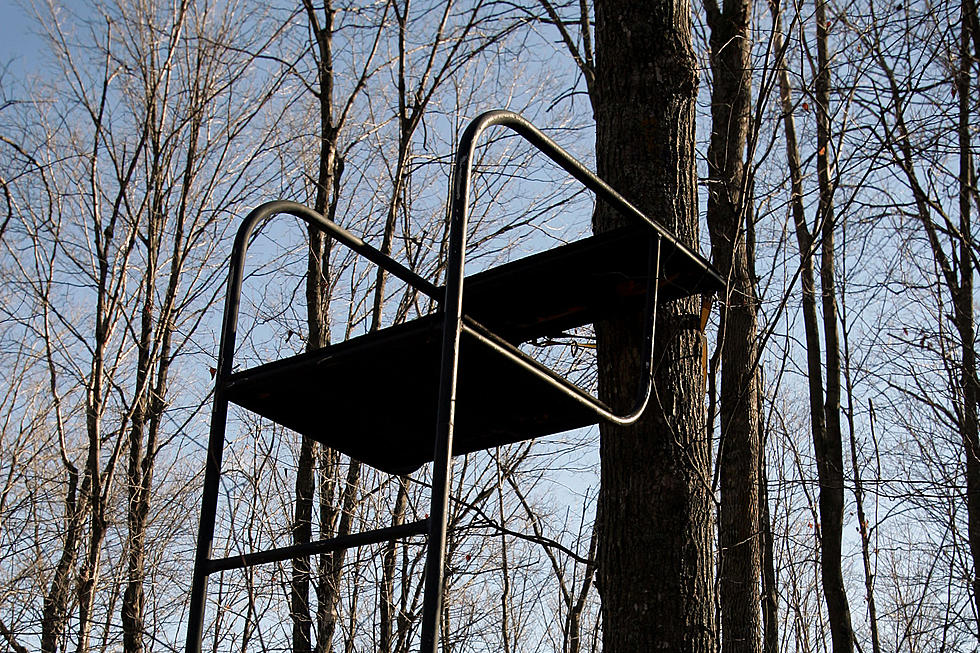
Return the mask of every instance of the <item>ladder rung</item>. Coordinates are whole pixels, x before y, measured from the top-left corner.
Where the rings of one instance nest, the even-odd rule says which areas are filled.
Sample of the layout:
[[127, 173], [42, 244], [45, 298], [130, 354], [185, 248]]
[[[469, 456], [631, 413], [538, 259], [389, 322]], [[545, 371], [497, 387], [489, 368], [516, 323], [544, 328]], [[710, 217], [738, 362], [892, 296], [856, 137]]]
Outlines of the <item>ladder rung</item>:
[[428, 518], [405, 524], [325, 539], [312, 542], [234, 556], [209, 560], [207, 574], [228, 570], [249, 567], [256, 565], [292, 559], [314, 554], [334, 551], [379, 543], [426, 533], [428, 529]]

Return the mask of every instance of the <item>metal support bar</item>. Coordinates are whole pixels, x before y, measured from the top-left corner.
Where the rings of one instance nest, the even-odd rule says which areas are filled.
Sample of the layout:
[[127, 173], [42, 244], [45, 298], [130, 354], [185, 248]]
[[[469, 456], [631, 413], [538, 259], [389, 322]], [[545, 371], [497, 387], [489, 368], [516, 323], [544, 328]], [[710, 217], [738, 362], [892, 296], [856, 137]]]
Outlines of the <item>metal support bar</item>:
[[[186, 653], [200, 653], [202, 641], [208, 573], [209, 557], [213, 538], [220, 480], [220, 473], [227, 417], [228, 404], [223, 385], [219, 382], [216, 386], [211, 422], [199, 527], [192, 581], [186, 639]], [[230, 357], [223, 356], [224, 347], [219, 352], [218, 371], [216, 375], [220, 381], [223, 375], [230, 372], [231, 364]]]
[[603, 402], [576, 384], [556, 374], [547, 367], [528, 357], [511, 343], [501, 338], [469, 316], [463, 316], [463, 330], [496, 352], [522, 367], [536, 376], [541, 380], [595, 413], [598, 418], [620, 425], [630, 424], [644, 412], [652, 392], [653, 349], [654, 345], [659, 286], [659, 270], [661, 247], [661, 240], [658, 235], [652, 245], [654, 250], [651, 254], [650, 273], [655, 280], [653, 293], [648, 295], [646, 315], [647, 319], [644, 332], [644, 348], [642, 377], [645, 381], [638, 389], [636, 402], [631, 410], [624, 415], [618, 415]]
[[208, 574], [212, 573], [293, 559], [306, 556], [380, 543], [417, 535], [425, 534], [428, 527], [428, 519], [424, 519], [405, 524], [325, 539], [312, 542], [235, 556], [210, 560]]

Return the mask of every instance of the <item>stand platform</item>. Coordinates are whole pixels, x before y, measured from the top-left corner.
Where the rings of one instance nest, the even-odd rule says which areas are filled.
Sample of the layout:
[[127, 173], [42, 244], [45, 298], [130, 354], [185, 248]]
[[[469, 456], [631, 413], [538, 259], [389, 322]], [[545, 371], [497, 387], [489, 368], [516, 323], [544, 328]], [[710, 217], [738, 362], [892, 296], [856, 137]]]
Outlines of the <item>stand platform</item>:
[[[458, 455], [595, 424], [596, 414], [575, 397], [557, 386], [566, 382], [556, 373], [515, 349], [507, 348], [524, 362], [524, 366], [499, 353], [497, 347], [522, 343], [592, 322], [596, 318], [642, 309], [649, 287], [649, 230], [631, 227], [588, 238], [473, 275], [464, 281], [464, 314], [486, 328], [478, 333], [464, 327], [461, 343], [455, 417], [453, 455]], [[435, 314], [310, 352], [232, 374], [225, 384], [230, 401], [388, 473], [407, 474], [433, 459], [440, 366], [442, 315]], [[699, 262], [665, 246], [661, 253], [661, 299], [713, 291], [718, 282]]]

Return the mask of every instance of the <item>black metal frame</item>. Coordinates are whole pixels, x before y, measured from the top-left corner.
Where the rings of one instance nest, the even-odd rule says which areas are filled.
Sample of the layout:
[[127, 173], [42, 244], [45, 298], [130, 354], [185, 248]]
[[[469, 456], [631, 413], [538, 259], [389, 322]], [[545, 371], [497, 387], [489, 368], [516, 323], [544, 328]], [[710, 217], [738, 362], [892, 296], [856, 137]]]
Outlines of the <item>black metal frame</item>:
[[[436, 653], [441, 612], [448, 501], [460, 341], [463, 331], [592, 410], [598, 419], [625, 426], [640, 418], [652, 396], [653, 356], [662, 240], [695, 260], [704, 260], [639, 210], [521, 116], [500, 110], [483, 113], [464, 130], [454, 163], [450, 208], [450, 244], [446, 285], [442, 297], [439, 288], [309, 208], [293, 202], [276, 201], [263, 204], [249, 213], [238, 230], [231, 257], [217, 369], [197, 545], [190, 601], [186, 646], [186, 653], [201, 653], [207, 578], [212, 573], [428, 533], [421, 639], [421, 653]], [[226, 383], [232, 372], [246, 252], [252, 232], [259, 223], [277, 214], [291, 214], [320, 230], [441, 304], [444, 321], [442, 339], [439, 396], [429, 518], [416, 522], [261, 552], [218, 559], [210, 558], [215, 522], [228, 408]], [[473, 155], [479, 138], [486, 129], [495, 125], [507, 127], [518, 134], [623, 215], [646, 224], [656, 237], [651, 240], [650, 273], [655, 282], [647, 301], [642, 378], [635, 407], [626, 414], [618, 416], [595, 397], [569, 381], [555, 377], [530, 364], [511, 343], [499, 337], [462, 312], [463, 282]]]

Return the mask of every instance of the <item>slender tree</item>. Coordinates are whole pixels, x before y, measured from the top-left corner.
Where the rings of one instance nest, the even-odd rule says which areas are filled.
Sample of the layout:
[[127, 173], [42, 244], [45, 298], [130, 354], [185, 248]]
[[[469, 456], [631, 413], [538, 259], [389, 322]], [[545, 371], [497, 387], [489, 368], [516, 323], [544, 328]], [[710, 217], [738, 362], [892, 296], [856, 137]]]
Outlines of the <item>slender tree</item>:
[[712, 127], [707, 156], [708, 168], [707, 219], [715, 265], [728, 277], [728, 290], [721, 307], [721, 426], [718, 458], [721, 493], [718, 518], [719, 556], [718, 584], [723, 651], [756, 652], [760, 650], [760, 605], [759, 580], [761, 576], [759, 548], [759, 428], [757, 306], [754, 283], [754, 262], [747, 235], [752, 231], [746, 223], [752, 219], [745, 156], [751, 105], [752, 72], [750, 64], [752, 4], [750, 0], [726, 0], [720, 7], [715, 0], [706, 0], [705, 8], [710, 29], [711, 95]]
[[[814, 232], [806, 221], [803, 191], [803, 176], [795, 125], [791, 83], [785, 64], [780, 66], [779, 75], [787, 158], [790, 175], [792, 213], [799, 252], [809, 395], [810, 425], [820, 487], [818, 532], [820, 537], [821, 582], [826, 600], [834, 652], [839, 653], [853, 650], [853, 632], [842, 572], [842, 539], [844, 500], [843, 444], [840, 417], [840, 349], [838, 339], [834, 236], [836, 225], [833, 200], [835, 186], [831, 172], [830, 95], [830, 65], [827, 42], [829, 25], [826, 20], [826, 4], [820, 0], [816, 13], [817, 62], [814, 98], [817, 117], [817, 158], [819, 197]], [[822, 362], [813, 258], [818, 246], [820, 251], [821, 306], [826, 360]], [[779, 33], [779, 14], [774, 12], [774, 22]], [[782, 51], [781, 37], [777, 43], [777, 50]], [[824, 364], [826, 369], [826, 386], [824, 382]]]
[[[313, 209], [331, 219], [335, 220], [344, 168], [341, 135], [351, 116], [353, 108], [374, 69], [374, 58], [386, 28], [387, 11], [379, 13], [377, 23], [371, 26], [372, 42], [364, 61], [359, 62], [359, 74], [353, 85], [339, 101], [336, 95], [334, 42], [337, 8], [328, 0], [319, 8], [310, 0], [304, 0], [303, 8], [310, 37], [310, 52], [314, 63], [315, 81], [308, 86], [315, 99], [319, 142], [313, 188]], [[359, 485], [360, 463], [351, 460], [345, 471], [338, 453], [327, 448], [320, 448], [313, 440], [302, 436], [297, 466], [292, 534], [294, 544], [311, 541], [315, 489], [319, 488], [319, 530], [321, 538], [349, 533], [351, 512]], [[294, 653], [306, 653], [314, 648], [319, 653], [331, 651], [335, 631], [341, 579], [346, 552], [342, 550], [319, 556], [317, 565], [316, 642], [311, 633], [313, 622], [309, 607], [311, 570], [309, 558], [293, 559], [290, 601], [293, 625], [292, 640]], [[307, 333], [306, 348], [311, 351], [330, 345], [331, 255], [331, 241], [319, 230], [311, 226], [306, 229], [309, 244], [305, 284]]]

